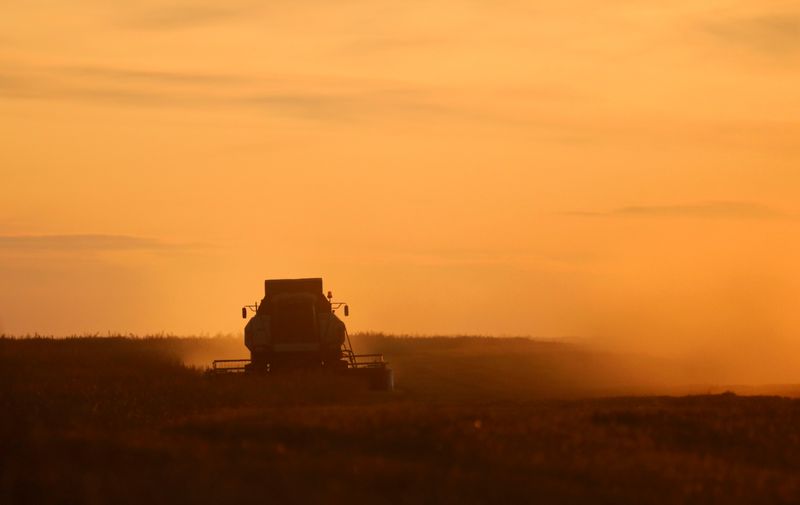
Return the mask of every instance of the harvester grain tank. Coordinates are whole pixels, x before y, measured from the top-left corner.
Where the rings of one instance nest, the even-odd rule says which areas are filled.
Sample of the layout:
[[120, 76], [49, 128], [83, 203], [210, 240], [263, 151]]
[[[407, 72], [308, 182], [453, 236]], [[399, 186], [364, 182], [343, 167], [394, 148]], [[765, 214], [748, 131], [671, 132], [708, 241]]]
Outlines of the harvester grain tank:
[[349, 306], [342, 302], [334, 302], [330, 291], [325, 296], [321, 278], [304, 278], [300, 279], [273, 279], [265, 281], [265, 294], [261, 302], [242, 308], [242, 317], [246, 319], [250, 311], [254, 313], [245, 326], [244, 341], [252, 357], [248, 360], [217, 360], [213, 362], [211, 372], [217, 374], [242, 372], [247, 373], [276, 373], [293, 370], [316, 370], [339, 373], [363, 377], [375, 389], [393, 389], [393, 375], [382, 355], [374, 354], [358, 355], [354, 353], [345, 325], [336, 313], [340, 308], [345, 317], [349, 315]]

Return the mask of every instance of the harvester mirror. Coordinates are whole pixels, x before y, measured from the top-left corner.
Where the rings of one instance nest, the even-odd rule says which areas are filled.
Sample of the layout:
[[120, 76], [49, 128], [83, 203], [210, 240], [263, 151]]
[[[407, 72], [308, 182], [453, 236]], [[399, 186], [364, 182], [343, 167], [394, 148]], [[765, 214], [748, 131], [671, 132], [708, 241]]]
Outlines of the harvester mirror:
[[346, 317], [349, 316], [349, 306], [345, 305], [344, 308], [344, 314]]
[[328, 290], [327, 295], [328, 300], [331, 300], [333, 296], [332, 293], [332, 291], [329, 291]]
[[241, 312], [242, 310], [242, 318], [245, 319], [247, 318], [247, 309], [246, 307], [242, 307]]

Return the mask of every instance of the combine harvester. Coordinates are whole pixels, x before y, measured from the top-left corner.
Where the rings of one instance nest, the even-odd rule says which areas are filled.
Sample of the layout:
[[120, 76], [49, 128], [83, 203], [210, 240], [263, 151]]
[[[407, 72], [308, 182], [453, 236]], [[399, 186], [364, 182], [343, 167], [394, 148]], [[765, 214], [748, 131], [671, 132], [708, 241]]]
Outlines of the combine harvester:
[[381, 354], [370, 354], [358, 355], [354, 353], [344, 322], [334, 313], [342, 307], [344, 316], [349, 316], [349, 306], [342, 302], [333, 302], [331, 291], [324, 295], [321, 277], [300, 279], [274, 279], [265, 281], [265, 295], [260, 303], [242, 308], [242, 317], [247, 319], [249, 309], [255, 313], [245, 326], [245, 344], [251, 354], [251, 359], [229, 360], [214, 360], [210, 370], [212, 374], [246, 373], [251, 374], [271, 374], [289, 371], [310, 371], [315, 370], [361, 377], [369, 383], [372, 389], [393, 390], [393, 374]]

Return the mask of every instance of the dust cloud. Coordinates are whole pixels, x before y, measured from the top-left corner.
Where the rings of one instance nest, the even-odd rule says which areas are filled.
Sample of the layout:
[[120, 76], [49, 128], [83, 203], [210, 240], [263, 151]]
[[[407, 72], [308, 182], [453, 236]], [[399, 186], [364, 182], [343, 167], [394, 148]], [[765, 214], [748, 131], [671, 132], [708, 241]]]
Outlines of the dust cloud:
[[[795, 260], [800, 249], [793, 234], [766, 233], [763, 225], [748, 229], [743, 226], [712, 238], [694, 237], [679, 247], [658, 243], [643, 256], [628, 255], [614, 273], [613, 281], [595, 285], [590, 290], [594, 294], [586, 309], [577, 315], [576, 333], [586, 337], [587, 345], [607, 351], [660, 357], [675, 362], [675, 369], [692, 370], [684, 376], [677, 375], [673, 380], [734, 384], [800, 383], [800, 314], [797, 304], [800, 299], [800, 269]], [[676, 239], [674, 234], [663, 240]]]

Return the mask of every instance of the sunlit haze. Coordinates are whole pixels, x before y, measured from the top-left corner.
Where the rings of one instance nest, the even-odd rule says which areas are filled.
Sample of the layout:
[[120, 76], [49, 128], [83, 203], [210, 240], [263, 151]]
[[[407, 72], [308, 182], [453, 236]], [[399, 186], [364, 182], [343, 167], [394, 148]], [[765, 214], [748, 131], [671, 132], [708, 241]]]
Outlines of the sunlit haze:
[[255, 2], [44, 0], [0, 5], [0, 334], [154, 333], [207, 334], [242, 332], [241, 306], [261, 298], [265, 278], [321, 276], [336, 298], [350, 303], [349, 330], [426, 335], [478, 334], [580, 339], [647, 353], [721, 358], [719, 366], [741, 366], [765, 380], [800, 380], [800, 225], [800, 9], [796, 2], [730, 1], [433, 1]]

